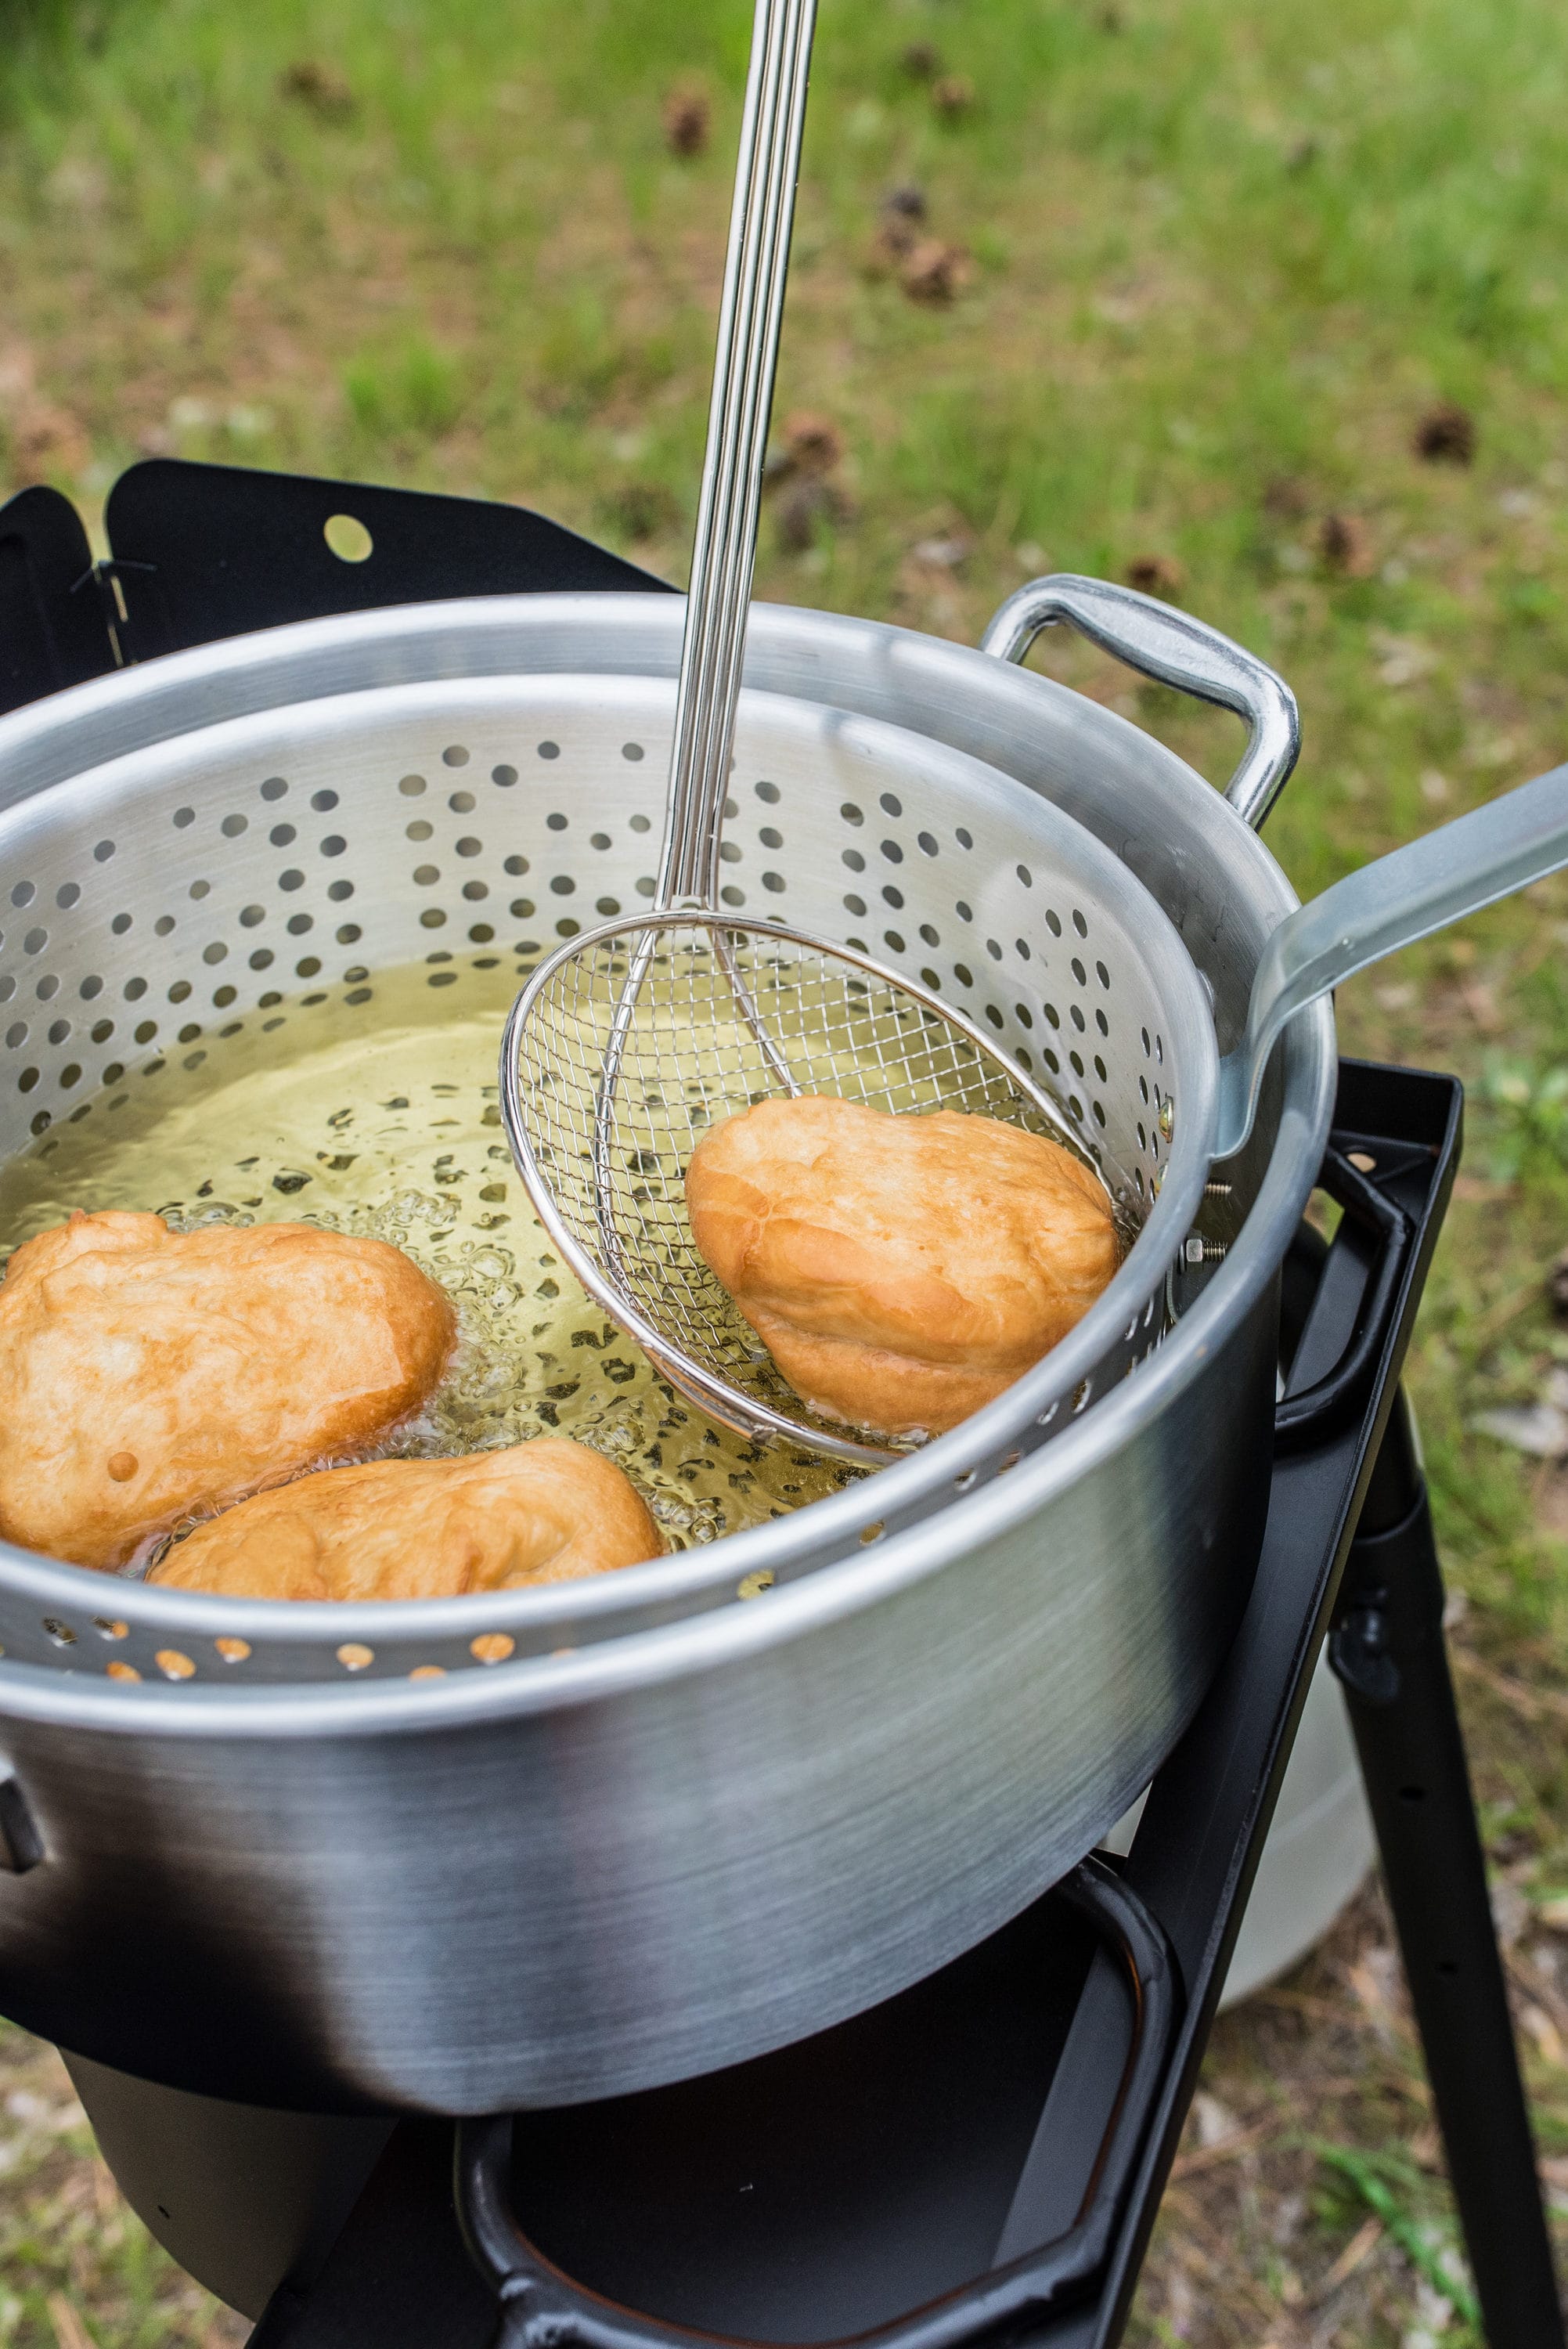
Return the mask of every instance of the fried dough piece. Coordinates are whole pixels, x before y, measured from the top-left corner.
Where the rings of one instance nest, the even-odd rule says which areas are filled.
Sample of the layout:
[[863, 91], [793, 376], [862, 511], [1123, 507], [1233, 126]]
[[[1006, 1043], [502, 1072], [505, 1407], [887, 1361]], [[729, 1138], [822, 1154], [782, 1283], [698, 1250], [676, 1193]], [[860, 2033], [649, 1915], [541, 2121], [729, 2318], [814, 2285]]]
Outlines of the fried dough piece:
[[325, 1457], [374, 1445], [430, 1395], [456, 1342], [456, 1320], [447, 1296], [394, 1246], [293, 1223], [175, 1234], [154, 1213], [77, 1213], [15, 1250], [0, 1288], [0, 1534], [19, 1545], [85, 1566], [112, 1569], [190, 1509], [217, 1506]]
[[385, 1461], [325, 1471], [245, 1501], [175, 1545], [149, 1578], [155, 1583], [244, 1597], [347, 1600], [448, 1597], [580, 1578], [660, 1556], [664, 1546], [646, 1507], [624, 1472], [599, 1454], [567, 1438], [540, 1437], [509, 1449], [451, 1459]]
[[687, 1207], [697, 1248], [797, 1392], [822, 1415], [886, 1435], [944, 1432], [995, 1397], [1070, 1330], [1113, 1277], [1119, 1254], [1109, 1196], [1092, 1172], [1060, 1145], [995, 1119], [952, 1112], [897, 1116], [823, 1095], [767, 1101], [712, 1129], [695, 1151], [686, 1174]]

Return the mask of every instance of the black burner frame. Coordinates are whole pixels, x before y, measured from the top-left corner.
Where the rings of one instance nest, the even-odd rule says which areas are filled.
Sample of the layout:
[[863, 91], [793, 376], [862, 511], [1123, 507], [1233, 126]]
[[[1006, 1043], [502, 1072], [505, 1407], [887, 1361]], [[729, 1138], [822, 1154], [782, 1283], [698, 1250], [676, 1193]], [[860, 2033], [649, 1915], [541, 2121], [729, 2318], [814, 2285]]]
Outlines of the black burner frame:
[[[1126, 1863], [1090, 1861], [978, 1951], [870, 2013], [748, 2066], [608, 2103], [461, 2126], [400, 2122], [335, 2244], [308, 2280], [281, 2286], [253, 2337], [253, 2349], [671, 2349], [725, 2337], [938, 2349], [987, 2337], [1105, 2349], [1120, 2338], [1322, 1640], [1345, 1689], [1480, 2306], [1493, 2349], [1564, 2349], [1564, 2330], [1442, 1630], [1443, 1587], [1400, 1370], [1460, 1155], [1463, 1096], [1454, 1079], [1345, 1061], [1323, 1186], [1345, 1209], [1331, 1246], [1305, 1225], [1284, 1268], [1287, 1371], [1264, 1551], [1241, 1631], [1190, 1731], [1158, 1775]], [[53, 490], [29, 489], [0, 511], [0, 709], [160, 652], [300, 618], [454, 595], [665, 585], [535, 513], [469, 501], [157, 460], [122, 476], [106, 509], [111, 559], [95, 564], [76, 511]], [[368, 529], [373, 552], [357, 565], [330, 553], [324, 525], [345, 513]]]

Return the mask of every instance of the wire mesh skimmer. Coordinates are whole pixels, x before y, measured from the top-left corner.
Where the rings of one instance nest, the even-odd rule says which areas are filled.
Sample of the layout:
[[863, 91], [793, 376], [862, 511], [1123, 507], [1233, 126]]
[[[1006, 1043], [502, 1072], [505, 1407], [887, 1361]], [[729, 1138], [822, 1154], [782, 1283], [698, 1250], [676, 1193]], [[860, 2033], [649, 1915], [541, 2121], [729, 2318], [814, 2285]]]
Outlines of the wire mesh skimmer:
[[1008, 1058], [937, 998], [867, 958], [778, 925], [716, 917], [722, 824], [755, 557], [757, 520], [804, 113], [814, 0], [758, 0], [742, 131], [676, 703], [664, 848], [654, 913], [573, 940], [542, 967], [514, 1006], [501, 1056], [501, 1107], [519, 1168], [540, 1215], [586, 1288], [683, 1390], [725, 1423], [753, 1437], [797, 1436], [839, 1456], [876, 1463], [890, 1454], [832, 1427], [796, 1397], [697, 1252], [685, 1210], [685, 1174], [692, 1150], [713, 1123], [771, 1094], [829, 1092], [888, 1111], [972, 1110], [1068, 1133], [1060, 1113]]
[[890, 1453], [824, 1421], [796, 1395], [696, 1250], [686, 1213], [684, 1178], [692, 1152], [710, 1127], [772, 1094], [828, 1093], [895, 1112], [957, 1110], [1012, 1120], [1086, 1154], [1059, 1109], [959, 1012], [870, 958], [779, 925], [671, 911], [597, 929], [546, 961], [513, 1008], [503, 1049], [502, 1112], [518, 1164], [545, 1225], [579, 1278], [685, 1392], [717, 1417], [757, 1439], [795, 1435], [841, 1457], [878, 1464]]

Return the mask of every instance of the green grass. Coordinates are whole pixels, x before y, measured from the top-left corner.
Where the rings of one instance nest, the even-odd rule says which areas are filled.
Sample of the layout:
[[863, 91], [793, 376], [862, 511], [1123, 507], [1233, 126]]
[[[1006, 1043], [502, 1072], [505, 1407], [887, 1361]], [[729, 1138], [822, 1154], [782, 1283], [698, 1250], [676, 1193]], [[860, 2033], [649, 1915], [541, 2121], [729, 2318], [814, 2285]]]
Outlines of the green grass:
[[[1304, 895], [1369, 855], [1557, 761], [1568, 730], [1568, 179], [1562, 171], [1568, 25], [1549, 0], [1326, 0], [1309, 11], [1228, 0], [824, 0], [779, 406], [826, 411], [845, 435], [844, 503], [791, 553], [769, 509], [758, 591], [975, 638], [993, 606], [1032, 571], [1176, 565], [1183, 602], [1276, 662], [1300, 694], [1306, 750], [1268, 838]], [[249, 11], [191, 0], [0, 0], [0, 483], [49, 476], [93, 507], [122, 466], [150, 450], [393, 481], [530, 502], [678, 577], [686, 565], [748, 12], [740, 0], [676, 9], [665, 0], [276, 0]], [[1472, 1431], [1478, 1408], [1532, 1396], [1567, 1344], [1541, 1285], [1568, 1231], [1568, 885], [1553, 883], [1346, 988], [1341, 1027], [1349, 1047], [1459, 1069], [1471, 1086], [1469, 1173], [1431, 1284], [1412, 1369], [1447, 1558], [1471, 1607], [1460, 1636], [1493, 1680], [1466, 1679], [1493, 1859], [1525, 1894], [1568, 1886], [1568, 1794], [1552, 1694], [1568, 1683], [1568, 1474], [1523, 1463]], [[1287, 2255], [1256, 2179], [1225, 2210], [1191, 2316], [1180, 2315], [1181, 2220], [1161, 2239], [1140, 2339], [1307, 2340], [1282, 2275], [1327, 2265], [1368, 2206], [1314, 2168], [1304, 2129], [1379, 2162], [1408, 2135], [1419, 2070], [1366, 2022], [1349, 1942], [1314, 1976], [1360, 2087], [1348, 2108], [1315, 2103], [1312, 2032], [1229, 2023], [1210, 2065], [1216, 2094], [1262, 2111], [1287, 2077], [1275, 2185], [1303, 2206]], [[1237, 751], [1231, 722], [1143, 688], [1083, 646], [1051, 637], [1037, 657], [1057, 674], [1154, 728], [1218, 781]], [[923, 308], [869, 264], [882, 191], [913, 180], [926, 192], [929, 234], [967, 247], [973, 276], [950, 307]], [[1346, 2284], [1341, 2342], [1381, 2349], [1414, 2323], [1419, 2274], [1387, 2231]], [[676, 80], [704, 85], [715, 109], [707, 151], [684, 161], [666, 151], [659, 108]], [[1479, 440], [1470, 467], [1420, 462], [1411, 432], [1436, 399], [1471, 410]], [[973, 108], [945, 123], [902, 54], [923, 40], [975, 86]], [[1568, 2147], [1568, 2076], [1543, 2033], [1530, 2057], [1549, 2147]], [[1348, 517], [1362, 559], [1336, 573], [1320, 553], [1326, 516]], [[88, 2312], [104, 2348], [146, 2336], [95, 2299]], [[1429, 2151], [1417, 2220], [1436, 2225], [1443, 2194]], [[48, 2340], [30, 2315], [0, 2318], [0, 2342]], [[934, 538], [967, 550], [940, 564], [915, 551]], [[1550, 1935], [1522, 1944], [1553, 1981]]]

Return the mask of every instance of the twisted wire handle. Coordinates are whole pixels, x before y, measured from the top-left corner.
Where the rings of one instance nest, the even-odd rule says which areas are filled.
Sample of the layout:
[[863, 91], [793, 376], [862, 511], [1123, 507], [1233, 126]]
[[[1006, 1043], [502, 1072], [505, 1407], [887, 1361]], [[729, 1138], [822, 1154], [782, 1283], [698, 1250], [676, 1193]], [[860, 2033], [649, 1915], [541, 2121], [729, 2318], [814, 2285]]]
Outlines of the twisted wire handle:
[[816, 0], [758, 0], [716, 352], [715, 371], [680, 667], [664, 846], [655, 903], [658, 909], [717, 900], [719, 839], [753, 577], [760, 489], [780, 331]]
[[[753, 575], [761, 483], [784, 299], [817, 0], [758, 0], [729, 231], [704, 465], [680, 666], [664, 839], [655, 908], [717, 905], [720, 837]], [[593, 1145], [597, 1216], [607, 1260], [619, 1276], [624, 1271], [613, 1213], [614, 1108], [630, 1029], [655, 949], [650, 933], [635, 945], [609, 1036], [595, 1106]], [[773, 1073], [788, 1092], [797, 1090], [782, 1053], [764, 1028], [727, 945], [717, 932], [714, 949]]]

